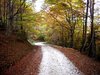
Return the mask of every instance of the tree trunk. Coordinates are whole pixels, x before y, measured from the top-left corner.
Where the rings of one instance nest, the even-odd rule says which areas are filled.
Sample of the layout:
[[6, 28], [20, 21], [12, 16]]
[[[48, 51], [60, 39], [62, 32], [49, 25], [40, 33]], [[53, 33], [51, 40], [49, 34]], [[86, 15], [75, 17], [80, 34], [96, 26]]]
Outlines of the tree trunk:
[[73, 48], [74, 44], [74, 31], [71, 27], [70, 32], [70, 48]]
[[0, 0], [0, 19], [1, 17], [2, 13], [1, 15], [2, 11], [1, 9], [2, 7], [2, 1]]
[[90, 10], [91, 22], [91, 32], [90, 41], [91, 39], [89, 47], [89, 51], [88, 55], [91, 56], [95, 57], [96, 55], [96, 48], [95, 44], [96, 46], [95, 41], [95, 36], [94, 23], [94, 0], [90, 0]]
[[87, 25], [88, 13], [89, 1], [90, 0], [87, 0], [86, 12], [85, 21], [85, 26], [82, 28], [84, 28], [83, 31], [84, 29], [83, 39], [83, 43], [81, 51], [85, 51], [85, 49], [87, 41]]

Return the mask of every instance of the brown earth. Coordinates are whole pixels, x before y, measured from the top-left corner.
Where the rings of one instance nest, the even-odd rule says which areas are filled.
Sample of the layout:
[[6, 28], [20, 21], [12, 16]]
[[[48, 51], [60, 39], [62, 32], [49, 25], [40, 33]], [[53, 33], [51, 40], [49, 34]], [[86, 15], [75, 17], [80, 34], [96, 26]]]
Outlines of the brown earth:
[[1, 75], [38, 75], [39, 69], [38, 69], [41, 59], [42, 55], [41, 52], [40, 47], [36, 46], [35, 48], [36, 49], [32, 51], [28, 54], [21, 60], [15, 65], [11, 67], [4, 73]]
[[[42, 54], [40, 48], [42, 47], [36, 46], [31, 46], [28, 42], [24, 41], [21, 40], [16, 37], [16, 35], [13, 35], [9, 37], [6, 37], [3, 32], [1, 33], [0, 31], [0, 75], [37, 75], [39, 71], [39, 69], [38, 69], [42, 58]], [[53, 45], [53, 47], [58, 49], [59, 50], [63, 53], [65, 54], [65, 56], [69, 58], [75, 65], [77, 67], [86, 75], [100, 75], [100, 62], [97, 61], [83, 54], [81, 54], [78, 50], [70, 49], [72, 48], [67, 48], [59, 46]]]
[[70, 48], [65, 48], [60, 46], [56, 46], [56, 45], [52, 47], [56, 48], [65, 54], [65, 56], [69, 58], [75, 65], [75, 66], [79, 68], [79, 70], [80, 70], [86, 75], [100, 75], [100, 62], [97, 61], [92, 58], [90, 58], [87, 56], [83, 54], [82, 54], [77, 50]]
[[31, 45], [29, 45], [31, 44], [26, 41], [24, 41], [20, 39], [14, 34], [8, 37], [4, 35], [5, 33], [0, 31], [0, 75], [4, 72], [7, 71], [5, 70], [12, 66], [16, 64], [18, 62], [24, 58], [22, 57], [24, 57], [30, 53], [31, 51], [34, 55], [33, 51], [34, 53], [34, 49], [35, 50], [39, 47], [34, 47]]

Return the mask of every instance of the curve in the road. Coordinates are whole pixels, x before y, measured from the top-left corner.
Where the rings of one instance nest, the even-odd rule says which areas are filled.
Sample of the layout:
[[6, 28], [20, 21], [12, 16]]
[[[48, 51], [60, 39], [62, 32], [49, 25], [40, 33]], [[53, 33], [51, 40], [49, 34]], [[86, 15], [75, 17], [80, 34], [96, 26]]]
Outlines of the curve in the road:
[[52, 47], [43, 45], [42, 47], [41, 45], [43, 56], [39, 69], [39, 75], [82, 75], [84, 74], [80, 71], [79, 70], [77, 67], [75, 67], [73, 63], [62, 53], [58, 50]]

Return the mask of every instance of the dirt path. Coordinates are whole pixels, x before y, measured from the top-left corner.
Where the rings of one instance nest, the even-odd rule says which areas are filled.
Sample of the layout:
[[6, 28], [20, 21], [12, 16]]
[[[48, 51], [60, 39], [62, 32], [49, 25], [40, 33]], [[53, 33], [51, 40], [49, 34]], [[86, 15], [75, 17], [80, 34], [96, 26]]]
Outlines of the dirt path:
[[62, 53], [58, 50], [54, 48], [47, 45], [48, 46], [43, 45], [45, 46], [42, 46], [42, 50], [43, 56], [40, 66], [39, 71], [40, 69], [39, 75], [82, 75], [84, 74], [77, 69], [79, 68], [76, 68], [72, 62], [65, 56], [64, 55], [63, 53]]
[[35, 44], [41, 46], [41, 50], [40, 51], [40, 46], [38, 49], [34, 50], [31, 52], [26, 56], [19, 62], [14, 66], [10, 67], [3, 75], [83, 75], [83, 73], [76, 67], [75, 66], [63, 53], [58, 50], [54, 48], [49, 46], [50, 45], [46, 45], [42, 43], [37, 43]]
[[[85, 55], [83, 55], [79, 52], [76, 50], [68, 48], [66, 48], [59, 46], [55, 46], [51, 47], [48, 45], [46, 46], [45, 44], [41, 43], [36, 43], [36, 45], [40, 45], [36, 47], [39, 47], [32, 51], [27, 55], [20, 61], [13, 66], [11, 67], [3, 74], [1, 75], [81, 75], [83, 71], [84, 75], [100, 75], [100, 63], [95, 61], [94, 60], [90, 58]], [[81, 73], [79, 70], [79, 69], [82, 71]], [[40, 46], [41, 46], [41, 50], [40, 51]], [[77, 66], [78, 68], [74, 67]]]
[[[52, 47], [48, 45], [43, 44], [43, 42], [41, 43], [37, 43], [35, 44], [40, 46], [36, 46], [35, 50], [34, 50], [27, 55], [20, 61], [16, 64], [8, 69], [3, 75], [85, 75], [80, 71], [79, 70], [76, 66], [75, 68], [75, 65], [68, 59], [70, 58], [68, 58], [61, 52], [59, 50]], [[41, 51], [40, 49], [41, 47]]]

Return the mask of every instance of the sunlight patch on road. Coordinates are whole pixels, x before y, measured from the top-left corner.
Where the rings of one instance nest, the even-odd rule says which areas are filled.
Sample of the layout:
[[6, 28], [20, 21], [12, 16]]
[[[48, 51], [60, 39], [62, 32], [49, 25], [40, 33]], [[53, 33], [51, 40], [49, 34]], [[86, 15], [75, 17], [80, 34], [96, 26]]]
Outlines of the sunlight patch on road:
[[44, 43], [46, 42], [37, 42], [33, 44], [40, 46], [46, 45]]

